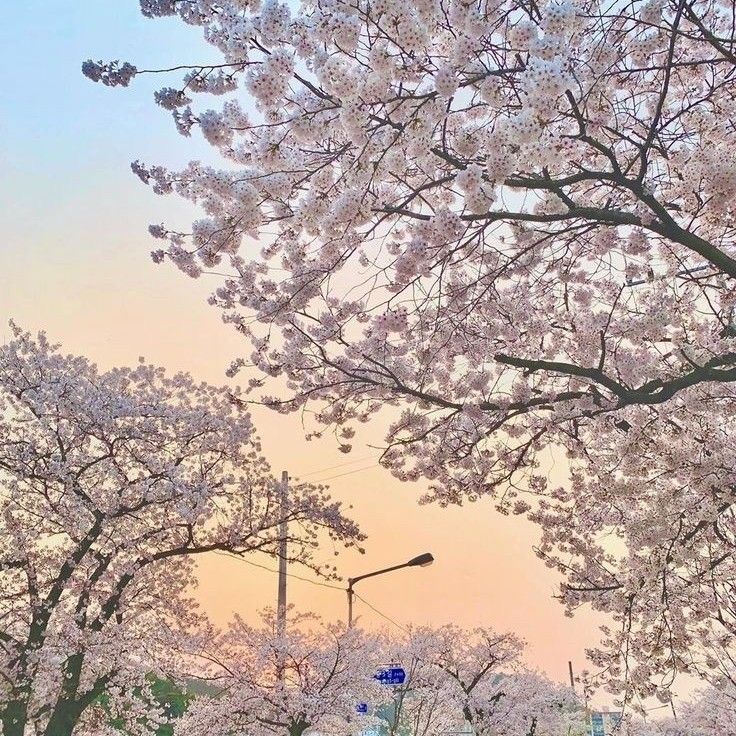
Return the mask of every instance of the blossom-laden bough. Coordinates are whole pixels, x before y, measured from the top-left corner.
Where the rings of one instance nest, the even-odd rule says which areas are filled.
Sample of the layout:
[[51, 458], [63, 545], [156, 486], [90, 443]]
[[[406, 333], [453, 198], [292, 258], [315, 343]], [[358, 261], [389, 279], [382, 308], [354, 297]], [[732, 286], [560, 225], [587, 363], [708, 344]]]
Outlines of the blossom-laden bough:
[[[376, 634], [324, 623], [313, 616], [293, 616], [288, 632], [280, 632], [272, 616], [267, 616], [259, 628], [237, 620], [227, 633], [199, 642], [192, 658], [201, 668], [195, 671], [213, 685], [212, 695], [195, 699], [184, 717], [176, 723], [176, 734], [191, 736], [225, 736], [236, 732], [260, 736], [301, 736], [312, 732], [330, 736], [350, 736], [373, 731], [392, 736], [431, 736], [438, 734], [472, 732], [497, 736], [569, 736], [583, 732], [584, 707], [572, 691], [520, 666], [521, 642], [517, 637], [487, 629], [465, 630], [456, 626], [424, 627], [411, 630], [405, 635]], [[405, 682], [392, 686], [378, 683], [375, 672], [392, 663], [405, 669]]]
[[287, 518], [289, 557], [324, 575], [334, 575], [334, 567], [322, 564], [315, 551], [325, 535], [338, 544], [357, 545], [364, 537], [320, 485], [295, 485], [283, 506], [280, 489], [264, 459], [249, 415], [232, 400], [238, 393], [196, 382], [186, 374], [167, 376], [163, 370], [142, 363], [135, 368], [100, 371], [86, 359], [63, 354], [42, 335], [35, 338], [14, 328], [12, 340], [0, 348], [0, 581], [0, 720], [3, 736], [22, 736], [30, 732], [49, 736], [69, 736], [87, 708], [105, 695], [109, 714], [118, 712], [128, 720], [128, 734], [161, 715], [149, 710], [151, 673], [164, 674], [179, 661], [183, 640], [204, 623], [191, 596], [195, 556], [213, 552], [278, 554], [281, 522]]
[[685, 703], [683, 707], [678, 707], [673, 717], [646, 721], [630, 719], [626, 720], [621, 730], [622, 736], [720, 736], [724, 734], [736, 733], [736, 688], [729, 684], [719, 688], [709, 688], [696, 694], [694, 698]]
[[[347, 453], [357, 427], [389, 407], [383, 464], [401, 479], [429, 481], [428, 497], [446, 505], [491, 495], [502, 512], [527, 513], [544, 529], [539, 554], [566, 577], [560, 593], [571, 612], [586, 602], [615, 618], [596, 656], [613, 690], [665, 697], [678, 672], [698, 673], [716, 683], [736, 680], [734, 437], [736, 358], [734, 211], [736, 184], [734, 101], [736, 21], [731, 0], [318, 0], [295, 5], [275, 0], [142, 0], [147, 17], [174, 15], [201, 29], [218, 56], [186, 66], [184, 80], [155, 95], [184, 136], [197, 129], [227, 162], [220, 168], [193, 161], [180, 172], [135, 162], [134, 171], [158, 193], [175, 192], [205, 211], [188, 232], [157, 224], [149, 230], [164, 241], [153, 260], [170, 260], [190, 276], [222, 274], [211, 300], [250, 341], [250, 354], [231, 367], [255, 366], [263, 375], [251, 380], [252, 394], [282, 412], [313, 409], [317, 432], [331, 426]], [[144, 72], [127, 63], [88, 62], [83, 72], [109, 85], [127, 84]], [[570, 481], [549, 480], [549, 467], [566, 459]], [[226, 96], [218, 110], [194, 103], [206, 95]]]

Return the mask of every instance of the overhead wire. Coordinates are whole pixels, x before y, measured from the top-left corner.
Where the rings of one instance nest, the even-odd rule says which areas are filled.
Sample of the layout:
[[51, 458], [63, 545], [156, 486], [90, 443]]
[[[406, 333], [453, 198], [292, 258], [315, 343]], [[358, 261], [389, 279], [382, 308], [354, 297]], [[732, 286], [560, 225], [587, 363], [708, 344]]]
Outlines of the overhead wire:
[[380, 467], [378, 463], [373, 463], [373, 464], [360, 468], [329, 476], [325, 478], [318, 479], [314, 482], [320, 483], [326, 481], [350, 475], [377, 467]]
[[329, 466], [316, 470], [310, 471], [306, 473], [299, 474], [299, 478], [311, 476], [335, 469], [355, 464], [369, 460], [373, 460], [375, 456], [367, 455], [344, 462]]
[[398, 628], [406, 633], [410, 633], [410, 630], [379, 610], [379, 609], [374, 606], [361, 596], [353, 591], [353, 595], [367, 606], [377, 614]]
[[[409, 629], [381, 611], [359, 594], [353, 591], [354, 596], [374, 612], [399, 629], [409, 634]], [[215, 553], [233, 558], [252, 566], [274, 574], [279, 574], [278, 570], [246, 559], [238, 555], [224, 551], [215, 551]], [[340, 591], [345, 592], [346, 588], [308, 578], [288, 572], [285, 574], [289, 577], [318, 586]]]
[[[216, 550], [214, 553], [233, 558], [252, 566], [256, 567], [274, 574], [279, 574], [279, 570], [255, 562], [244, 558], [239, 555], [225, 551], [220, 551]], [[308, 578], [292, 573], [287, 572], [285, 576], [315, 585], [341, 591], [347, 590], [343, 587]]]

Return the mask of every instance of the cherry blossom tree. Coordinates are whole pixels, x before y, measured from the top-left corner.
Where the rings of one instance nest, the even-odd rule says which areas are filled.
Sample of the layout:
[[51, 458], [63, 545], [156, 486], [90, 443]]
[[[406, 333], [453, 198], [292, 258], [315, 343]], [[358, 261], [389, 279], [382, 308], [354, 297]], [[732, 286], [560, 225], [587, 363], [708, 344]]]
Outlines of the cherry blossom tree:
[[13, 327], [13, 339], [0, 348], [0, 584], [0, 720], [3, 736], [69, 736], [87, 707], [105, 694], [111, 712], [127, 713], [134, 723], [150, 696], [145, 674], [164, 671], [178, 647], [180, 636], [200, 622], [190, 594], [195, 556], [215, 551], [277, 554], [280, 521], [289, 519], [289, 557], [327, 576], [333, 573], [314, 556], [321, 530], [341, 544], [356, 545], [363, 536], [321, 486], [301, 485], [291, 490], [287, 509], [280, 502], [280, 492], [261, 453], [250, 417], [234, 402], [231, 391], [197, 383], [185, 373], [171, 376], [148, 364], [102, 372], [84, 358], [65, 355], [42, 334], [36, 338]]
[[686, 703], [683, 708], [678, 708], [677, 718], [670, 718], [647, 722], [631, 720], [626, 724], [628, 729], [623, 732], [628, 736], [720, 736], [736, 732], [736, 688], [730, 683], [717, 688], [713, 687], [701, 692], [692, 700]]
[[237, 618], [227, 632], [208, 638], [202, 637], [192, 652], [196, 675], [210, 681], [216, 689], [212, 696], [196, 698], [184, 717], [177, 724], [175, 732], [193, 736], [223, 736], [243, 732], [257, 736], [300, 736], [308, 730], [324, 734], [359, 734], [371, 719], [358, 713], [357, 706], [364, 701], [376, 702], [383, 688], [374, 678], [377, 659], [377, 639], [358, 630], [324, 623], [312, 615], [294, 615], [286, 631], [280, 631], [274, 616], [268, 612], [260, 626], [254, 627]]
[[[523, 645], [517, 637], [485, 629], [465, 630], [455, 626], [423, 627], [410, 631], [406, 636], [376, 635], [323, 623], [312, 616], [294, 616], [288, 632], [279, 632], [272, 616], [266, 616], [262, 627], [252, 627], [237, 619], [228, 632], [194, 645], [193, 661], [201, 666], [192, 672], [213, 682], [218, 689], [211, 697], [196, 698], [176, 727], [183, 734], [194, 736], [227, 736], [242, 733], [267, 736], [301, 736], [305, 731], [338, 735], [377, 732], [391, 736], [430, 736], [463, 731], [469, 724], [479, 736], [565, 736], [581, 733], [583, 713], [572, 692], [522, 668], [519, 659]], [[389, 665], [401, 665], [407, 677], [401, 685], [378, 684], [375, 674]], [[357, 705], [364, 703], [368, 712], [358, 714]]]
[[[202, 207], [203, 216], [186, 229], [156, 224], [149, 231], [164, 242], [153, 260], [169, 260], [190, 276], [221, 274], [210, 301], [250, 340], [251, 350], [230, 369], [256, 368], [251, 394], [284, 413], [314, 406], [315, 433], [332, 426], [347, 453], [357, 426], [383, 411], [388, 420], [383, 464], [401, 479], [429, 481], [428, 497], [446, 505], [491, 495], [502, 512], [529, 513], [545, 530], [539, 554], [566, 576], [561, 594], [571, 610], [586, 602], [615, 618], [598, 658], [613, 689], [665, 694], [678, 672], [734, 677], [735, 612], [734, 423], [736, 364], [734, 209], [736, 175], [733, 79], [736, 60], [736, 21], [730, 0], [318, 0], [297, 5], [270, 0], [141, 0], [144, 16], [174, 16], [202, 30], [217, 58], [185, 61], [183, 78], [155, 94], [185, 137], [198, 129], [226, 164], [192, 162], [180, 171], [135, 162], [133, 170], [159, 194], [175, 193]], [[83, 73], [108, 85], [125, 85], [147, 71], [126, 63], [87, 62]], [[565, 456], [572, 477], [561, 488], [547, 479], [551, 463]], [[224, 103], [213, 110], [210, 95], [224, 95]]]
[[709, 736], [736, 732], [736, 687], [731, 683], [724, 683], [719, 687], [712, 687], [700, 693], [698, 698], [686, 705], [682, 712], [682, 719], [691, 724], [695, 729], [699, 729]]
[[583, 711], [573, 692], [523, 667], [520, 660], [524, 643], [512, 634], [501, 634], [486, 628], [466, 630], [452, 624], [436, 628], [424, 627], [412, 631], [408, 637], [392, 643], [388, 650], [394, 659], [403, 663], [407, 671], [407, 680], [394, 693], [395, 706], [389, 733], [416, 736], [462, 732], [469, 725], [478, 736], [565, 736], [579, 733], [583, 726]]
[[[393, 637], [386, 635], [383, 644], [383, 665], [401, 665], [407, 674], [403, 684], [391, 687], [388, 691], [381, 715], [386, 723], [384, 729], [389, 736], [424, 736], [437, 733], [450, 733], [462, 731], [465, 721], [464, 707], [467, 698], [456, 678], [447, 672], [437, 663], [444, 658], [436, 645], [444, 643], [443, 635], [447, 630], [424, 627], [411, 630], [405, 637]], [[507, 642], [501, 637], [493, 656], [506, 659], [513, 658], [514, 645], [517, 641]], [[464, 665], [467, 670], [475, 670], [478, 661], [467, 661]]]

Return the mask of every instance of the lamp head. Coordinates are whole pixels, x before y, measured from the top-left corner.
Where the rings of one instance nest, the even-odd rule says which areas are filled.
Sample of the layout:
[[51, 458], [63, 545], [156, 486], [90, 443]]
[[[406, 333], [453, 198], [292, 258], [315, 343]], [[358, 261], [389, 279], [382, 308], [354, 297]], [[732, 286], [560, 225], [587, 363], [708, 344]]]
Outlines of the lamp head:
[[427, 566], [431, 565], [434, 561], [434, 556], [430, 553], [424, 553], [410, 560], [407, 564], [407, 566]]

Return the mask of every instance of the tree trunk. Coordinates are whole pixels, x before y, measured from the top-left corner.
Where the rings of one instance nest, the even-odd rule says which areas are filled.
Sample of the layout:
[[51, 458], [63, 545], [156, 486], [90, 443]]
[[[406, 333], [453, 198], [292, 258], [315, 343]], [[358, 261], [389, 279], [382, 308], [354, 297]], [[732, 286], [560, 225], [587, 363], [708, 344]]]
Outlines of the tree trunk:
[[288, 729], [289, 736], [300, 736], [310, 727], [309, 723], [302, 721], [298, 721], [291, 724]]
[[24, 736], [25, 727], [27, 722], [27, 702], [24, 700], [17, 699], [7, 702], [0, 711], [0, 722], [3, 728], [2, 732], [3, 736]]
[[73, 698], [59, 698], [53, 710], [44, 732], [44, 736], [72, 736], [72, 732], [79, 721], [83, 713], [104, 690], [103, 684], [107, 681], [107, 677], [98, 679], [93, 688], [79, 697]]
[[76, 701], [68, 701], [61, 699], [57, 702], [44, 732], [45, 736], [72, 736], [73, 731], [78, 722], [84, 708]]

